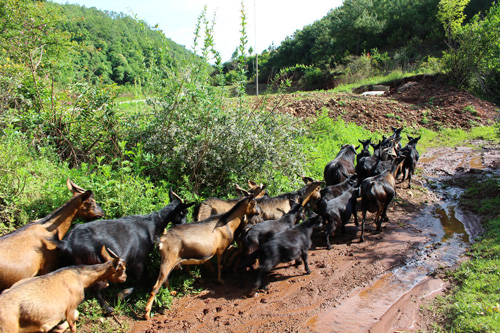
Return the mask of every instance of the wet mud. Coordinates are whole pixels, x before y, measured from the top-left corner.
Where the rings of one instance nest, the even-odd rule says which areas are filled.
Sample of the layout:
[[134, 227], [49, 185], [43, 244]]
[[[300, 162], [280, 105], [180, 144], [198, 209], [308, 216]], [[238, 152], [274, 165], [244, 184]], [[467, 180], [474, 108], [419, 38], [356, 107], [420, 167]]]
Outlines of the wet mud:
[[[327, 251], [323, 233], [314, 236], [309, 262], [312, 273], [306, 276], [303, 265], [281, 264], [271, 272], [269, 290], [249, 296], [254, 277], [252, 271], [238, 276], [229, 268], [223, 272], [226, 283], [220, 286], [209, 272], [203, 271], [203, 279], [197, 283], [205, 289], [201, 294], [177, 298], [170, 309], [153, 308], [154, 316], [151, 320], [137, 322], [131, 328], [131, 332], [208, 332], [216, 330], [223, 332], [365, 332], [415, 331], [423, 328], [418, 320], [418, 306], [423, 298], [436, 296], [444, 287], [444, 282], [429, 276], [438, 268], [449, 267], [461, 261], [469, 245], [482, 231], [479, 219], [461, 210], [456, 201], [460, 189], [439, 187], [439, 179], [470, 172], [482, 172], [493, 168], [500, 162], [500, 150], [478, 141], [475, 148], [461, 147], [432, 149], [423, 154], [418, 166], [419, 171], [412, 181], [415, 186], [409, 190], [407, 182], [397, 185], [397, 195], [388, 212], [390, 221], [383, 224], [382, 233], [376, 233], [374, 223], [368, 224], [364, 243], [359, 242], [360, 230], [353, 224], [347, 224], [345, 233], [331, 237], [333, 249]], [[239, 287], [243, 281], [244, 288]]]

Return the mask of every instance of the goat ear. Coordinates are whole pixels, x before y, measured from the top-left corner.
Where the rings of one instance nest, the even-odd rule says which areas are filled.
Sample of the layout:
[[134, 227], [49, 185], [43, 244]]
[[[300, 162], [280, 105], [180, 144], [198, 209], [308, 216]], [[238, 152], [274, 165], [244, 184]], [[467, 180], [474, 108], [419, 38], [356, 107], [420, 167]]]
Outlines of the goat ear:
[[304, 176], [299, 175], [300, 178], [301, 176], [301, 178], [306, 185], [311, 183], [314, 182], [314, 179], [310, 177]]
[[265, 189], [266, 185], [267, 184], [260, 184], [260, 186], [255, 187], [255, 188], [249, 197], [253, 198], [251, 199], [258, 197], [261, 192]]
[[101, 249], [101, 255], [105, 262], [112, 260], [114, 258], [110, 255], [109, 248], [108, 250], [104, 244]]
[[359, 145], [357, 146], [355, 146], [355, 150], [356, 150], [361, 146]]
[[85, 191], [84, 189], [74, 183], [68, 178], [66, 183], [68, 188], [73, 194], [84, 193]]
[[258, 185], [256, 182], [248, 180], [247, 182], [250, 188], [253, 187], [259, 186]]
[[101, 255], [105, 262], [116, 259], [119, 259], [118, 255], [113, 251], [109, 248], [107, 248], [104, 244], [101, 249]]
[[88, 191], [85, 191], [81, 197], [82, 199], [82, 201], [84, 201], [90, 198], [93, 194], [94, 193], [90, 190], [86, 190]]
[[192, 202], [190, 203], [184, 204], [184, 209], [186, 209], [194, 205], [195, 203], [196, 202]]

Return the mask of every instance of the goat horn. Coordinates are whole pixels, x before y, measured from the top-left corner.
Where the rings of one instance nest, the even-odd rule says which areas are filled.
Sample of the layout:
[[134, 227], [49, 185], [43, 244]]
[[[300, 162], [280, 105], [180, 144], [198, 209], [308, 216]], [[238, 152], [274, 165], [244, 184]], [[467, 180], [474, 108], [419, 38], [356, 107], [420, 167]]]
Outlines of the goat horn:
[[115, 259], [119, 258], [117, 254], [109, 248], [106, 248], [106, 249], [109, 253], [111, 257]]
[[182, 203], [184, 202], [177, 194], [172, 191], [172, 189], [170, 189], [170, 194], [173, 196]]
[[67, 179], [67, 186], [69, 190], [73, 192], [74, 191], [81, 193], [85, 192], [85, 189], [84, 189], [77, 185], [68, 178]]

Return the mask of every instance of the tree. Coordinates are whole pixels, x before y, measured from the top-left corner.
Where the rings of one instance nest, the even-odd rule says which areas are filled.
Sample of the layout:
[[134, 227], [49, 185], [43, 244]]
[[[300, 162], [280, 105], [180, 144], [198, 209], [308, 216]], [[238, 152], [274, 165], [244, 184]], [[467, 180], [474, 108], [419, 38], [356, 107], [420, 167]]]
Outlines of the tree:
[[[500, 33], [500, 4], [496, 3], [490, 9], [484, 17], [478, 14], [473, 17], [469, 23], [462, 26], [454, 26], [451, 37], [454, 41], [444, 56], [445, 65], [449, 76], [455, 84], [468, 89], [498, 104], [500, 103]], [[448, 24], [447, 20], [444, 24]]]
[[454, 36], [456, 35], [464, 20], [465, 19], [464, 10], [470, 0], [441, 0], [438, 5], [438, 13], [437, 18], [443, 25], [445, 32], [445, 34], [448, 40], [448, 44], [451, 44]]

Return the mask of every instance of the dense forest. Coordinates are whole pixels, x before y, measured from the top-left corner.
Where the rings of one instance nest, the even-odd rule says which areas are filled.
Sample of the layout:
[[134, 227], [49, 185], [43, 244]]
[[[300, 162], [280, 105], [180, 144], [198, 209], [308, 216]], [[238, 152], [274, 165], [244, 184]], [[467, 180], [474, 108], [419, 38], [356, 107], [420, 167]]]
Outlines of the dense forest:
[[[320, 19], [287, 37], [278, 47], [270, 47], [258, 55], [259, 83], [266, 83], [284, 68], [295, 68], [294, 73], [297, 81], [302, 79], [303, 89], [331, 88], [338, 84], [340, 77], [350, 71], [348, 64], [358, 57], [369, 55], [376, 70], [386, 73], [397, 68], [410, 71], [417, 68], [431, 57], [440, 57], [447, 47], [443, 25], [438, 16], [440, 0], [345, 0], [341, 6], [333, 9]], [[467, 22], [479, 13], [485, 14], [494, 1], [488, 0], [471, 0], [465, 7], [463, 13]], [[249, 70], [248, 77], [255, 82], [255, 55], [247, 62]], [[231, 69], [231, 62], [227, 62], [226, 68]]]
[[[77, 57], [73, 57], [77, 76], [90, 80], [101, 79], [108, 83], [114, 82], [123, 85], [140, 83], [145, 75], [143, 63], [151, 61], [159, 62], [158, 50], [167, 46], [169, 50], [173, 55], [173, 59], [179, 61], [194, 61], [195, 55], [184, 48], [150, 27], [145, 23], [125, 14], [98, 10], [94, 7], [88, 8], [83, 6], [67, 4], [62, 6], [54, 3], [46, 3], [52, 7], [62, 9], [61, 14], [66, 18], [57, 27], [66, 32], [70, 33], [70, 40], [77, 43], [81, 49]], [[142, 34], [146, 34], [149, 38], [144, 38]]]

